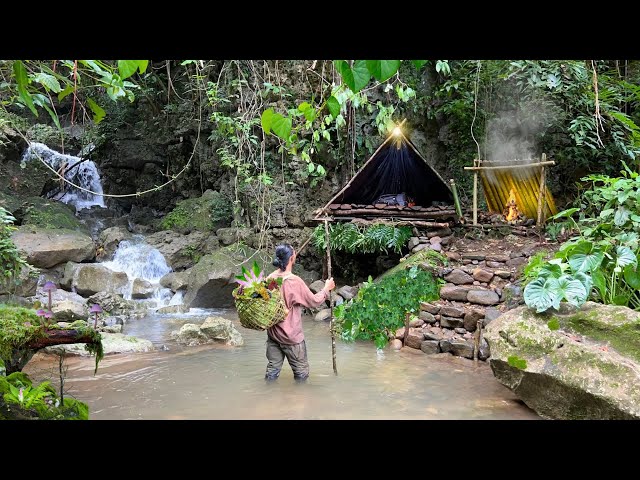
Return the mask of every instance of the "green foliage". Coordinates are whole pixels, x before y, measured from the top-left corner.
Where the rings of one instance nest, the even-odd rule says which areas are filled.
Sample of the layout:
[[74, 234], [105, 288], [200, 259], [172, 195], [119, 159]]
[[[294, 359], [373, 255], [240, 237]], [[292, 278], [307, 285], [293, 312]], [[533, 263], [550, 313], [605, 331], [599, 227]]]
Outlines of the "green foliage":
[[20, 348], [31, 341], [44, 336], [44, 329], [40, 317], [37, 316], [35, 310], [21, 307], [16, 307], [0, 304], [0, 357], [4, 360], [5, 364], [9, 362], [15, 349]]
[[80, 112], [82, 103], [86, 102], [87, 107], [93, 114], [94, 123], [99, 123], [107, 113], [88, 93], [101, 87], [114, 102], [123, 97], [132, 102], [135, 98], [134, 90], [139, 89], [138, 85], [128, 80], [135, 72], [144, 73], [148, 65], [148, 60], [125, 60], [111, 61], [89, 60], [62, 60], [48, 61], [26, 60], [2, 60], [0, 64], [0, 73], [5, 80], [0, 85], [0, 103], [21, 108], [27, 107], [35, 117], [39, 117], [38, 107], [44, 109], [50, 116], [57, 129], [61, 130], [60, 121], [57, 114], [58, 108], [68, 95], [74, 94], [73, 103], [78, 103], [76, 112]]
[[525, 359], [520, 358], [516, 355], [511, 355], [513, 356], [509, 356], [507, 360], [509, 365], [516, 368], [523, 370], [527, 369], [527, 363]]
[[4, 208], [0, 207], [0, 283], [10, 282], [14, 282], [23, 267], [28, 267], [29, 265], [18, 250], [11, 238], [11, 233], [17, 229], [13, 225], [15, 218]]
[[232, 217], [232, 208], [230, 200], [222, 194], [216, 191], [211, 191], [198, 198], [186, 199], [179, 202], [173, 210], [162, 219], [161, 226], [164, 229], [180, 229], [187, 228], [202, 231], [211, 231], [230, 224]]
[[75, 399], [65, 397], [61, 406], [58, 396], [49, 381], [44, 381], [35, 387], [28, 375], [21, 372], [16, 372], [6, 377], [0, 377], [0, 412], [4, 411], [10, 414], [15, 410], [14, 416], [18, 418], [34, 418], [48, 420], [85, 420], [89, 419], [88, 405]]
[[[5, 364], [9, 363], [15, 351], [24, 348], [32, 341], [46, 336], [45, 326], [40, 317], [36, 316], [36, 310], [15, 306], [0, 304], [0, 357]], [[97, 370], [99, 362], [104, 356], [100, 333], [89, 326], [85, 321], [73, 323], [68, 329], [78, 330], [79, 335], [90, 337], [91, 341], [85, 344], [85, 349], [96, 356], [96, 365], [94, 375]], [[56, 323], [47, 328], [59, 328]]]
[[364, 283], [361, 287], [356, 298], [342, 304], [334, 310], [336, 318], [336, 331], [344, 341], [367, 340], [373, 340], [378, 348], [383, 348], [398, 328], [404, 326], [404, 320], [406, 312], [415, 312], [422, 301], [431, 301], [437, 299], [440, 285], [431, 273], [414, 266], [385, 277], [375, 284], [369, 276], [369, 281]]
[[[583, 295], [579, 282], [585, 288], [587, 296], [602, 303], [629, 306], [635, 309], [640, 309], [640, 276], [639, 267], [640, 209], [637, 202], [640, 197], [640, 175], [626, 168], [621, 177], [613, 178], [603, 175], [591, 175], [583, 179], [592, 182], [592, 187], [584, 192], [580, 199], [580, 207], [568, 209], [554, 216], [553, 220], [562, 219], [577, 236], [565, 242], [556, 254], [554, 260], [542, 264], [532, 259], [525, 270], [538, 277], [525, 287], [525, 302], [539, 311], [543, 311], [552, 306], [557, 309], [560, 300], [565, 299], [578, 306], [582, 303]], [[578, 220], [572, 217], [577, 214]]]
[[[329, 224], [329, 240], [331, 251], [344, 251], [348, 253], [374, 253], [381, 252], [388, 253], [389, 248], [397, 253], [401, 252], [412, 235], [410, 227], [404, 226], [398, 227], [382, 224], [377, 224], [369, 226], [360, 226], [350, 223]], [[313, 232], [313, 243], [319, 250], [323, 251], [327, 248], [324, 225], [318, 225]]]

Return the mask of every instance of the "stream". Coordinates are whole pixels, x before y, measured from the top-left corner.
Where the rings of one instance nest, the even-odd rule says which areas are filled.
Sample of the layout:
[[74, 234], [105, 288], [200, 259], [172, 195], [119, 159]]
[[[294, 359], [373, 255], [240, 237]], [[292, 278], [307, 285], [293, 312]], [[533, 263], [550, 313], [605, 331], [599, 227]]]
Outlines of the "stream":
[[[206, 310], [192, 309], [187, 315], [152, 315], [125, 323], [123, 333], [150, 340], [157, 349], [148, 353], [107, 355], [101, 362], [94, 377], [95, 357], [68, 357], [65, 362], [68, 367], [65, 383], [65, 394], [88, 403], [91, 420], [172, 419], [515, 419], [519, 420], [540, 418], [495, 379], [488, 364], [445, 354], [434, 356], [389, 349], [377, 350], [372, 342], [358, 342], [351, 344], [336, 339], [337, 376], [333, 374], [330, 336], [327, 323], [314, 321], [310, 316], [303, 317], [310, 367], [310, 378], [306, 384], [297, 384], [286, 360], [279, 380], [267, 384], [263, 378], [266, 365], [265, 348], [266, 333], [246, 329], [240, 325], [234, 309]], [[201, 323], [210, 313], [231, 319], [244, 338], [244, 346], [234, 347], [217, 344], [189, 347], [178, 345], [170, 339], [170, 332], [185, 323]], [[38, 352], [23, 371], [35, 381], [50, 380], [58, 390], [58, 357]]]

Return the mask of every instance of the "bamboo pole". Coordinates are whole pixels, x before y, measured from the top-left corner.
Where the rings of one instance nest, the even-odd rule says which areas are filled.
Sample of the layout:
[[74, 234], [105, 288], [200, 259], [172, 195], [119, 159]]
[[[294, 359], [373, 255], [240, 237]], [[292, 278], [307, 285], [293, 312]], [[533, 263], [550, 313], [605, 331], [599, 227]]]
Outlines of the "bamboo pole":
[[[331, 295], [331, 291], [329, 291], [330, 315], [330, 328], [332, 348], [332, 356], [333, 370], [335, 375], [337, 375], [336, 354], [336, 348], [334, 328], [333, 309], [333, 296]], [[327, 255], [327, 277], [328, 279], [332, 277], [330, 246], [330, 240], [328, 222], [327, 220], [324, 221], [325, 229], [326, 255]]]
[[461, 207], [457, 191], [457, 188], [454, 179], [450, 179], [451, 188], [453, 195], [456, 212], [459, 218], [459, 219], [463, 219], [463, 216]]
[[[473, 192], [473, 225], [477, 225], [477, 203], [478, 179], [478, 175], [477, 171], [474, 171]], [[479, 166], [479, 159], [474, 159], [474, 166], [475, 168], [477, 161]], [[466, 166], [465, 169], [467, 168]]]
[[[543, 165], [541, 168], [538, 199], [537, 210], [537, 227], [540, 228], [543, 223], [542, 215], [543, 217], [543, 198], [545, 197], [544, 193], [545, 189], [545, 168]], [[542, 156], [542, 163], [544, 163], [547, 154], [543, 153]]]
[[555, 161], [547, 161], [543, 162], [533, 163], [512, 165], [496, 166], [482, 166], [464, 167], [464, 170], [470, 170], [474, 171], [485, 170], [506, 170], [526, 168], [530, 168], [540, 166], [555, 165]]

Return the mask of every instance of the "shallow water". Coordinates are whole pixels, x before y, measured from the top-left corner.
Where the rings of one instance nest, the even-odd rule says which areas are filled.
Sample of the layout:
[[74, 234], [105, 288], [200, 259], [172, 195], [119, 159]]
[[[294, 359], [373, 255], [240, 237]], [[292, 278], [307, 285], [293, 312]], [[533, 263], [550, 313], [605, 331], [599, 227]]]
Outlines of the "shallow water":
[[[310, 378], [306, 384], [296, 384], [286, 360], [279, 380], [268, 385], [263, 378], [266, 365], [265, 346], [266, 333], [240, 327], [235, 310], [193, 311], [188, 315], [158, 315], [131, 321], [124, 326], [123, 333], [151, 340], [159, 349], [149, 353], [108, 355], [100, 364], [97, 374], [93, 375], [95, 359], [91, 357], [70, 357], [65, 361], [68, 368], [65, 384], [65, 393], [89, 404], [90, 418], [97, 420], [120, 419], [539, 419], [537, 415], [520, 402], [510, 391], [495, 380], [488, 364], [446, 355], [428, 356], [421, 353], [396, 352], [388, 348], [378, 351], [372, 343], [359, 342], [352, 345], [336, 340], [338, 376], [333, 374], [330, 336], [327, 323], [304, 317], [304, 328], [310, 364]], [[169, 339], [169, 334], [185, 323], [201, 323], [208, 314], [216, 314], [232, 320], [244, 338], [244, 346], [232, 347], [217, 344], [195, 347], [179, 346]], [[50, 380], [58, 388], [58, 358], [39, 352], [24, 369], [35, 381]]]

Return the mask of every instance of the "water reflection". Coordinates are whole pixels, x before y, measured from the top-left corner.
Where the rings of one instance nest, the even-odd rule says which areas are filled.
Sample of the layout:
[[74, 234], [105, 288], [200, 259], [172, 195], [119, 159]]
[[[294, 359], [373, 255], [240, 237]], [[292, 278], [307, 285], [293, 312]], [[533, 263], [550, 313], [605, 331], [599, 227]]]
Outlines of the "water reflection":
[[[93, 375], [94, 358], [71, 357], [66, 361], [69, 367], [65, 384], [69, 395], [89, 404], [91, 419], [467, 419], [537, 419], [537, 415], [519, 402], [513, 394], [494, 379], [488, 364], [445, 355], [434, 356], [387, 349], [378, 352], [372, 343], [347, 344], [338, 340], [336, 344], [338, 376], [333, 373], [328, 324], [305, 317], [304, 322], [311, 373], [307, 384], [297, 384], [286, 360], [279, 380], [268, 384], [264, 382], [266, 333], [241, 328], [234, 310], [219, 310], [214, 313], [233, 320], [246, 341], [242, 347], [229, 347], [219, 344], [196, 347], [182, 347], [169, 339], [169, 334], [185, 323], [201, 323], [210, 312], [199, 310], [187, 315], [159, 315], [129, 322], [122, 332], [151, 340], [157, 347], [169, 349], [144, 354], [107, 356], [101, 363], [97, 375]], [[58, 358], [38, 353], [24, 370], [37, 381], [49, 379], [57, 386]]]

